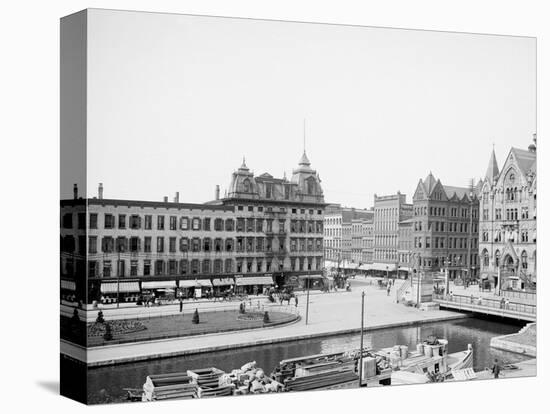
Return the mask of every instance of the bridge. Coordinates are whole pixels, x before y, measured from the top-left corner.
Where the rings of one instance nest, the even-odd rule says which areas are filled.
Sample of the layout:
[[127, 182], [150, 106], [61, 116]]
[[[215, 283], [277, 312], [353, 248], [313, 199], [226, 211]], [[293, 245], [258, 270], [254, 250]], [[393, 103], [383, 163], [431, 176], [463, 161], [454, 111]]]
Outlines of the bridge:
[[536, 305], [516, 302], [506, 302], [501, 299], [496, 299], [484, 297], [480, 297], [456, 295], [433, 295], [433, 302], [438, 303], [440, 308], [444, 308], [483, 314], [490, 315], [499, 316], [507, 318], [533, 322], [536, 321]]

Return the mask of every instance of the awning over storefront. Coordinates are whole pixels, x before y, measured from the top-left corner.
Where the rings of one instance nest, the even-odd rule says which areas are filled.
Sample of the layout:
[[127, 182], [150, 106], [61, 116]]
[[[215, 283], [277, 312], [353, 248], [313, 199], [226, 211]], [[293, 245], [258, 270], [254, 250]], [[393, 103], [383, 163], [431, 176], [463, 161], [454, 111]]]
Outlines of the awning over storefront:
[[212, 284], [210, 280], [208, 279], [199, 279], [198, 282], [200, 287], [212, 287]]
[[483, 279], [496, 278], [497, 276], [497, 274], [495, 273], [482, 273], [481, 276], [482, 281]]
[[170, 281], [146, 281], [142, 282], [142, 289], [165, 289], [176, 288], [176, 282], [177, 281], [174, 280]]
[[140, 292], [139, 284], [136, 280], [135, 282], [112, 282], [102, 283], [100, 289], [101, 293], [117, 293], [117, 291], [120, 293], [135, 293]]
[[182, 288], [200, 287], [201, 286], [198, 280], [181, 280], [177, 283], [179, 283], [179, 287]]
[[270, 276], [254, 276], [252, 277], [243, 277], [237, 278], [235, 279], [236, 283], [237, 286], [254, 285], [272, 285], [273, 283], [273, 278]]
[[411, 270], [411, 268], [409, 267], [404, 267], [402, 266], [398, 268], [400, 269], [398, 270], [403, 271], [410, 272]]
[[61, 280], [61, 289], [73, 291], [77, 290], [76, 289], [76, 284], [74, 281], [66, 280]]
[[373, 270], [384, 271], [394, 271], [396, 270], [396, 266], [395, 264], [387, 263], [374, 263], [372, 264], [372, 268]]
[[315, 274], [311, 275], [300, 275], [299, 278], [302, 279], [322, 279], [324, 278], [323, 275], [318, 274]]
[[235, 284], [235, 283], [234, 279], [230, 278], [223, 278], [219, 279], [214, 279], [212, 280], [212, 284], [215, 286], [227, 286]]

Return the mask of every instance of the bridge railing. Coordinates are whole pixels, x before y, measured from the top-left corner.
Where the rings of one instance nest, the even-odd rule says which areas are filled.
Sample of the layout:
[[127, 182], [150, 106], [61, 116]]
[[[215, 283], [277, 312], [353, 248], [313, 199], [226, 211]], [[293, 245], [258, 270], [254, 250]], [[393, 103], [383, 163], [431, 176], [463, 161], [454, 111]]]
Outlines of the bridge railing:
[[506, 300], [481, 297], [458, 295], [434, 295], [434, 299], [449, 302], [455, 303], [458, 305], [465, 305], [470, 308], [479, 307], [483, 307], [496, 310], [497, 311], [504, 311], [513, 312], [532, 315], [536, 315], [536, 305], [527, 304], [507, 301]]

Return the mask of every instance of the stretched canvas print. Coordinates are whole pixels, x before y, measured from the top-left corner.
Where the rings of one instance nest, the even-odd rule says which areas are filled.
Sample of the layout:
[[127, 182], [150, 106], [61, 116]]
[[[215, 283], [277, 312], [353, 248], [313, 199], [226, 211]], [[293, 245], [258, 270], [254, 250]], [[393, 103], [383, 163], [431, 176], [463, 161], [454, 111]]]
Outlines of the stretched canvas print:
[[61, 394], [88, 404], [199, 398], [441, 382], [495, 380], [536, 375], [537, 190], [536, 93], [536, 38], [524, 37], [92, 9], [61, 18], [60, 326], [61, 330]]

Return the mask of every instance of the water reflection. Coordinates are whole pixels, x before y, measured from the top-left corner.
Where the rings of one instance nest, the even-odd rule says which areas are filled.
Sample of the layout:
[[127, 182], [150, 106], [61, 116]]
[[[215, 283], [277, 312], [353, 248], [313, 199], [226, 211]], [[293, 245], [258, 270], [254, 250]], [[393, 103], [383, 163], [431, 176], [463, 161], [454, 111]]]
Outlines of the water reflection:
[[[355, 349], [360, 346], [360, 334], [352, 334], [321, 339], [302, 340], [288, 343], [244, 348], [198, 355], [194, 355], [90, 369], [88, 373], [88, 395], [90, 403], [102, 403], [122, 401], [126, 397], [123, 388], [141, 388], [147, 375], [182, 371], [213, 366], [228, 371], [237, 368], [248, 362], [255, 360], [266, 372], [271, 372], [280, 360], [301, 356], [322, 353], [338, 352], [344, 350]], [[392, 346], [396, 344], [407, 345], [413, 350], [418, 342], [430, 335], [449, 339], [449, 352], [464, 351], [469, 343], [474, 346], [474, 370], [480, 370], [491, 365], [493, 359], [497, 357], [504, 363], [511, 363], [526, 359], [520, 355], [490, 349], [489, 342], [492, 337], [517, 332], [521, 327], [497, 322], [474, 319], [464, 319], [459, 321], [380, 330], [366, 333], [364, 339], [365, 347], [376, 349]]]

